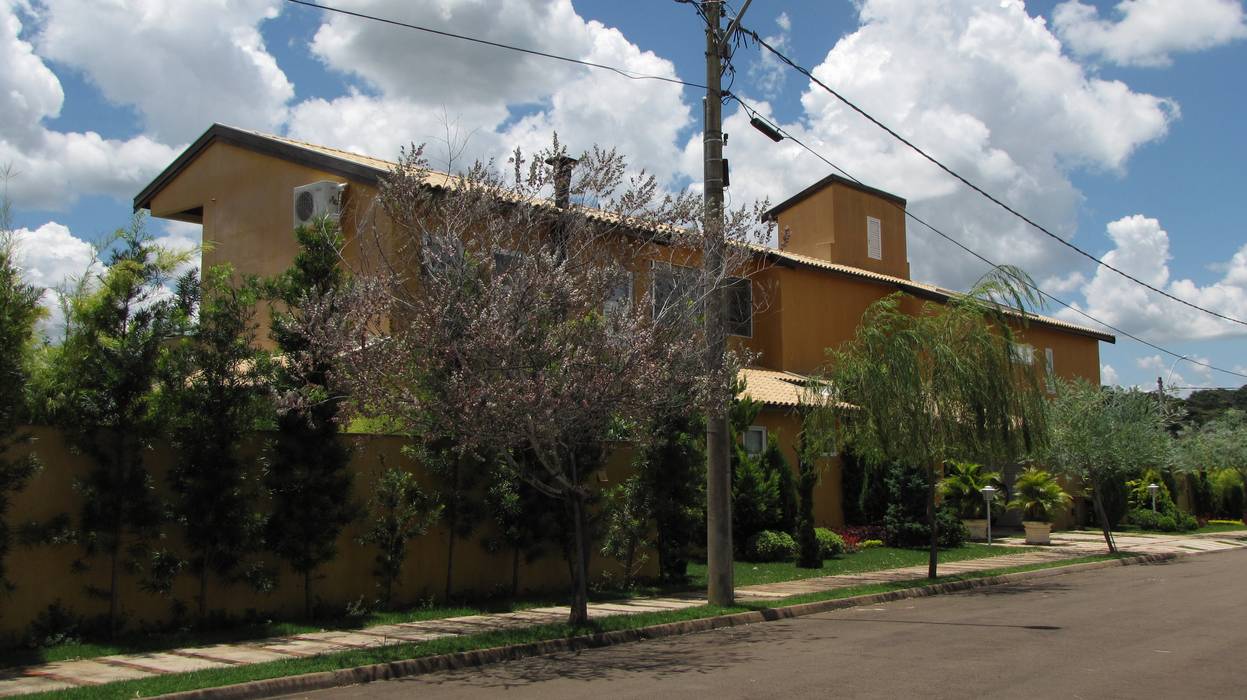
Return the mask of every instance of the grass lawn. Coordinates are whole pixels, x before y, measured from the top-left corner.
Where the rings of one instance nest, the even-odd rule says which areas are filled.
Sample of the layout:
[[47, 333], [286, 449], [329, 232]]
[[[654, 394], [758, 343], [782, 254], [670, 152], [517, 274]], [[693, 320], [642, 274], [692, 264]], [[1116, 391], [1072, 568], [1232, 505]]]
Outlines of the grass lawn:
[[1228, 533], [1247, 533], [1247, 526], [1240, 522], [1223, 522], [1211, 522], [1204, 526], [1190, 532], [1169, 532], [1137, 529], [1131, 526], [1123, 526], [1113, 531], [1123, 534], [1173, 537], [1186, 535]]
[[[921, 579], [910, 581], [867, 585], [793, 597], [777, 602], [746, 604], [728, 608], [705, 606], [665, 612], [615, 616], [599, 619], [586, 628], [572, 628], [564, 624], [545, 625], [515, 630], [493, 632], [434, 640], [424, 643], [351, 651], [306, 658], [156, 677], [148, 679], [25, 696], [29, 698], [64, 698], [78, 700], [105, 700], [142, 697], [300, 674], [334, 670], [399, 660], [568, 637], [587, 633], [639, 628], [654, 625], [788, 605], [843, 598], [924, 586], [933, 582]], [[1096, 555], [1082, 558], [952, 576], [941, 577], [934, 582], [940, 583], [1117, 558], [1125, 555]]]
[[[823, 569], [800, 569], [792, 562], [761, 563], [735, 562], [735, 586], [744, 586], [772, 583], [841, 574], [860, 573], [927, 564], [928, 554], [927, 550], [878, 547], [834, 559], [825, 560]], [[941, 550], [939, 554], [939, 562], [951, 562], [1005, 555], [1029, 551], [1034, 548], [993, 546], [982, 544], [968, 544], [955, 549]], [[702, 563], [692, 563], [689, 568], [693, 588], [706, 587], [706, 566]]]
[[[564, 604], [567, 598], [560, 591], [544, 596], [535, 596], [516, 601], [492, 601], [459, 606], [427, 607], [395, 612], [377, 612], [357, 617], [317, 620], [312, 622], [272, 621], [238, 625], [218, 630], [202, 631], [191, 629], [163, 632], [131, 633], [111, 642], [84, 641], [34, 649], [11, 649], [0, 651], [0, 667], [14, 667], [119, 654], [128, 654], [295, 635], [325, 630], [348, 629], [461, 616], [513, 611], [542, 606]], [[736, 562], [736, 586], [743, 586], [846, 573], [858, 573], [925, 564], [928, 554], [923, 550], [876, 548], [826, 561], [823, 569], [801, 569], [790, 563], [753, 564]], [[705, 588], [705, 565], [694, 563], [689, 566], [690, 584], [676, 587], [643, 586], [631, 591], [611, 590], [596, 591], [591, 598], [597, 600], [609, 600], [640, 596], [655, 596]], [[970, 544], [957, 549], [941, 551], [939, 560], [948, 562], [1014, 553], [1025, 549]]]
[[1211, 522], [1195, 531], [1197, 533], [1212, 533], [1235, 532], [1247, 532], [1247, 525], [1241, 522]]

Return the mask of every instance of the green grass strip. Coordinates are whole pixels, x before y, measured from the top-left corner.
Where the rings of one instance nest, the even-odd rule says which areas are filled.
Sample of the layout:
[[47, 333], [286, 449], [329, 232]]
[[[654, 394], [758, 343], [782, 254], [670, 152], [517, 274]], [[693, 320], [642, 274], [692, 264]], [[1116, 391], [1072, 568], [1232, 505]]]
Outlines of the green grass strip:
[[934, 580], [923, 579], [858, 586], [764, 602], [740, 604], [734, 607], [702, 606], [673, 611], [612, 616], [597, 620], [588, 627], [573, 628], [565, 624], [549, 624], [514, 630], [499, 631], [437, 639], [426, 642], [336, 653], [312, 657], [178, 674], [23, 696], [27, 698], [63, 698], [79, 700], [100, 700], [142, 697], [281, 677], [336, 670], [416, 658], [566, 638], [592, 633], [631, 629], [805, 603], [923, 587], [928, 585], [1128, 557], [1129, 554], [1106, 554], [941, 577]]

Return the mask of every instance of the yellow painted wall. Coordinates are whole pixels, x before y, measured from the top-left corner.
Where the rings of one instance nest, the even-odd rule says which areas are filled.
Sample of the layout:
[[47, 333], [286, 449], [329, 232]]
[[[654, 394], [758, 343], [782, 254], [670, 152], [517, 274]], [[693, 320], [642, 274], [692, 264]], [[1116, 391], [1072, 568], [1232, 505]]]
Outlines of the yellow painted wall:
[[[107, 612], [107, 601], [87, 596], [86, 585], [107, 586], [107, 559], [85, 560], [92, 565], [87, 573], [73, 573], [71, 566], [83, 553], [77, 545], [27, 547], [15, 544], [5, 563], [16, 590], [0, 599], [0, 634], [20, 634], [37, 614], [58, 600], [77, 614], [90, 617]], [[9, 525], [45, 520], [66, 512], [76, 523], [81, 501], [72, 484], [91, 467], [85, 456], [72, 453], [57, 430], [38, 426], [31, 430], [36, 439], [32, 447], [44, 467], [14, 499], [9, 516]], [[314, 593], [328, 606], [341, 610], [350, 601], [375, 599], [379, 594], [372, 571], [375, 548], [355, 543], [362, 530], [362, 521], [346, 529], [338, 541], [338, 557], [318, 570], [321, 578], [314, 583]], [[403, 575], [394, 593], [396, 601], [412, 601], [441, 597], [445, 589], [447, 534], [443, 528], [436, 527], [410, 544]], [[293, 617], [302, 614], [302, 578], [283, 566], [278, 589], [269, 594], [258, 593], [243, 584], [227, 585], [213, 578], [209, 593], [209, 606], [239, 617], [250, 610]], [[455, 595], [484, 594], [510, 589], [511, 553], [488, 553], [481, 544], [486, 529], [456, 543]], [[383, 457], [387, 467], [399, 465], [416, 473], [427, 486], [430, 477], [401, 453], [405, 439], [389, 436], [349, 435], [341, 437], [356, 449], [351, 462], [356, 500], [364, 504]], [[134, 575], [122, 578], [121, 606], [130, 624], [166, 622], [171, 619], [174, 599], [194, 610], [198, 584], [189, 575], [181, 578], [171, 598], [143, 593]], [[520, 584], [522, 591], [561, 591], [569, 586], [568, 566], [556, 552], [529, 565], [521, 559]], [[625, 445], [612, 453], [603, 488], [619, 483], [630, 474], [631, 453]], [[174, 455], [167, 446], [159, 445], [148, 453], [146, 461], [163, 496], [164, 475]], [[590, 575], [599, 576], [608, 571], [619, 577], [617, 563], [595, 556]], [[175, 526], [166, 527], [171, 537], [161, 545], [177, 553], [179, 544]], [[650, 557], [643, 575], [657, 576], [657, 556]], [[249, 450], [253, 454], [266, 438], [256, 434]]]
[[[814, 507], [815, 522], [817, 527], [839, 528], [845, 525], [842, 503], [842, 465], [839, 457], [830, 457], [819, 462], [820, 478], [814, 493]], [[767, 406], [759, 414], [754, 424], [766, 427], [768, 435], [777, 435], [781, 449], [795, 476], [799, 477], [799, 464], [796, 447], [801, 425], [799, 417], [794, 411]]]
[[[909, 271], [904, 211], [895, 204], [879, 197], [838, 183], [833, 183], [809, 195], [778, 214], [777, 221], [781, 241], [786, 240], [786, 249], [792, 252], [872, 271], [908, 279]], [[866, 217], [873, 217], [881, 222], [881, 260], [868, 257]]]

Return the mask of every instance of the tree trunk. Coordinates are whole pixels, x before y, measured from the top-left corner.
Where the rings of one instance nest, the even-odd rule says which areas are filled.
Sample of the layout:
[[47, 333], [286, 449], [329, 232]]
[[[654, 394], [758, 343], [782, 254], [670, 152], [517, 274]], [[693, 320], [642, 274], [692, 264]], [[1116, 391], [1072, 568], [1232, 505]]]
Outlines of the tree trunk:
[[518, 594], [520, 559], [521, 554], [520, 549], [517, 545], [513, 549], [512, 564], [511, 591], [510, 595], [513, 600], [517, 598]]
[[573, 551], [574, 563], [573, 594], [570, 607], [569, 626], [582, 626], [588, 623], [587, 602], [587, 582], [585, 533], [582, 497], [578, 492], [572, 492], [571, 497], [572, 501], [574, 538]]
[[1106, 511], [1102, 503], [1099, 486], [1093, 486], [1093, 501], [1106, 543], [1110, 553], [1115, 553], [1118, 551], [1111, 533], [1110, 525], [1108, 521]]
[[208, 581], [209, 573], [206, 561], [200, 564], [198, 607], [200, 627], [205, 627], [207, 618], [207, 595]]
[[624, 583], [626, 591], [632, 588], [634, 562], [635, 558], [635, 554], [637, 547], [637, 540], [632, 537], [629, 541], [626, 558], [626, 562]]
[[454, 468], [453, 491], [447, 515], [448, 541], [446, 577], [445, 585], [444, 600], [449, 602], [451, 598], [454, 566], [454, 555], [456, 535], [456, 530], [458, 526], [459, 505], [461, 485], [461, 465], [459, 459], [456, 459]]
[[309, 620], [312, 619], [311, 585], [311, 568], [304, 570], [305, 614], [305, 619]]
[[927, 469], [928, 482], [927, 489], [927, 514], [930, 532], [928, 577], [932, 579], [937, 578], [938, 550], [938, 539], [939, 535], [935, 501], [936, 491], [936, 471], [933, 464], [928, 464]]
[[115, 532], [110, 550], [110, 582], [108, 624], [108, 631], [110, 639], [116, 636], [119, 604], [119, 565], [120, 543], [120, 532]]
[[451, 599], [455, 543], [456, 539], [454, 529], [454, 522], [448, 524], [449, 531], [448, 538], [447, 560], [445, 586], [444, 600], [448, 602]]

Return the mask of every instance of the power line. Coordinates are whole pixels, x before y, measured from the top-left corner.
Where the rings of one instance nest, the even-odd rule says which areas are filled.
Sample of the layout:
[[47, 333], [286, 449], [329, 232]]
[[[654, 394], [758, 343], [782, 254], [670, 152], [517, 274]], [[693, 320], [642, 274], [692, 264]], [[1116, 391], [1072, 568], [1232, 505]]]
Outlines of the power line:
[[609, 71], [632, 80], [653, 80], [671, 83], [693, 88], [706, 89], [705, 85], [664, 76], [636, 73], [612, 66], [488, 40], [399, 21], [335, 7], [305, 0], [285, 0], [290, 3], [376, 22], [493, 47]]
[[924, 151], [913, 143], [817, 78], [807, 69], [799, 65], [763, 39], [754, 31], [742, 28], [741, 32], [746, 32], [760, 45], [783, 62], [803, 75], [844, 104], [936, 166], [1009, 213], [1056, 241], [1099, 265], [1108, 269], [1137, 284], [1176, 302], [1210, 315], [1237, 324], [1247, 326], [1246, 321], [1203, 307], [1169, 293], [1142, 280], [1108, 263], [1059, 236], [1016, 210]]
[[[1036, 292], [1044, 298], [1072, 311], [1101, 326], [1153, 349], [1183, 361], [1227, 374], [1247, 379], [1247, 374], [1221, 368], [1175, 352], [1139, 337], [1101, 320], [1044, 290], [1036, 285], [1032, 285]], [[792, 141], [855, 183], [866, 186], [863, 182], [778, 125], [765, 120], [758, 111], [735, 94], [729, 96], [743, 107], [752, 117], [763, 119], [767, 126], [773, 129], [783, 137]], [[905, 215], [984, 263], [992, 267], [997, 267], [996, 263], [911, 212], [907, 209], [889, 200], [883, 200]]]

